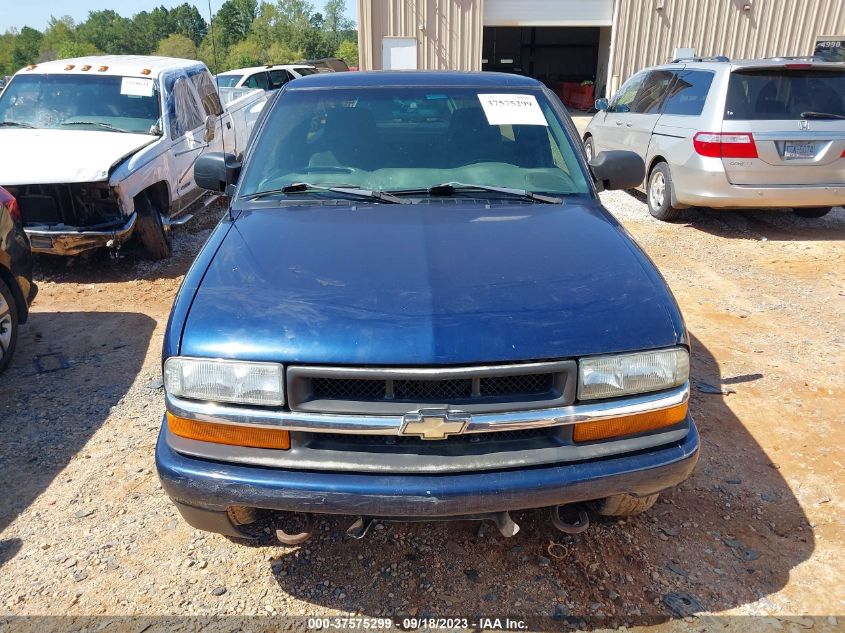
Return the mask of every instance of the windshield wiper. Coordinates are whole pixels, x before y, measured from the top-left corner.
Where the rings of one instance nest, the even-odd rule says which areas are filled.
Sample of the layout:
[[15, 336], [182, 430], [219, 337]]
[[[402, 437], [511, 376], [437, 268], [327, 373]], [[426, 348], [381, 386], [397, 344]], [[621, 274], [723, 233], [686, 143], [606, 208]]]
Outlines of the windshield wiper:
[[128, 133], [128, 130], [122, 129], [108, 123], [97, 121], [72, 121], [68, 122], [63, 122], [60, 124], [61, 126], [84, 125], [89, 125], [96, 126], [113, 131], [124, 133]]
[[813, 111], [806, 111], [801, 113], [801, 117], [805, 119], [827, 119], [840, 120], [845, 119], [845, 115], [841, 115], [833, 113], [829, 113]]
[[410, 202], [389, 193], [371, 190], [355, 187], [333, 186], [331, 187], [302, 182], [298, 183], [292, 183], [280, 188], [256, 192], [241, 197], [247, 200], [254, 200], [262, 197], [271, 195], [304, 193], [310, 191], [329, 192], [347, 196], [377, 200], [381, 202], [393, 204], [409, 204]]
[[27, 128], [35, 128], [32, 124], [24, 122], [14, 121], [0, 121], [0, 126], [18, 127]]
[[432, 196], [451, 196], [460, 191], [486, 191], [529, 200], [539, 203], [550, 204], [562, 204], [563, 200], [560, 198], [537, 193], [528, 190], [522, 189], [455, 182], [448, 182], [435, 185], [423, 190], [409, 190], [393, 193], [410, 193], [425, 192]]

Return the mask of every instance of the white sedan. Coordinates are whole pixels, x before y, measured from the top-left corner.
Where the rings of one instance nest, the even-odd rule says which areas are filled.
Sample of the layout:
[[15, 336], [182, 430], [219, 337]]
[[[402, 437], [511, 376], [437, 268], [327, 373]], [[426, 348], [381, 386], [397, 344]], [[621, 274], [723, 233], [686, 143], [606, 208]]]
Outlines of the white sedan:
[[277, 90], [289, 81], [296, 78], [317, 73], [318, 71], [315, 67], [301, 64], [291, 65], [269, 65], [231, 70], [216, 75], [217, 86], [221, 88], [243, 87], [248, 88], [257, 88], [265, 90]]

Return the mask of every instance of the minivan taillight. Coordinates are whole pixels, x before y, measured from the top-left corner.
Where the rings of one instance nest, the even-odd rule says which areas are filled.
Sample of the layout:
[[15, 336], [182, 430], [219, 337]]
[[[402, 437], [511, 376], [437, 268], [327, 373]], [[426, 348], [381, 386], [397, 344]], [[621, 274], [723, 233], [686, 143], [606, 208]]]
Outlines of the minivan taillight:
[[697, 153], [703, 156], [719, 158], [757, 158], [758, 154], [752, 133], [734, 133], [700, 132], [693, 137], [694, 147]]

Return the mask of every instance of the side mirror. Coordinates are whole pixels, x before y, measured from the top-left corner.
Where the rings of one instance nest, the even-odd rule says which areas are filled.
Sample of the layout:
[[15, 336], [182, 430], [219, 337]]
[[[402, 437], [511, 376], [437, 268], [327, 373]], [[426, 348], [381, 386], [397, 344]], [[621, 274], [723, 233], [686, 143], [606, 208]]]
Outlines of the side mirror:
[[645, 165], [643, 159], [635, 152], [620, 150], [602, 151], [589, 162], [590, 169], [599, 185], [600, 190], [616, 190], [634, 188], [639, 186], [643, 183], [645, 176]]
[[208, 152], [201, 155], [196, 161], [194, 168], [194, 180], [198, 186], [209, 191], [226, 193], [229, 186], [235, 184], [239, 177], [242, 164], [233, 154], [218, 152]]
[[215, 138], [216, 129], [215, 131], [217, 119], [214, 115], [208, 115], [205, 120], [205, 130], [204, 139], [206, 143], [208, 143]]
[[600, 98], [595, 100], [595, 109], [598, 111], [606, 111], [608, 108], [609, 102], [608, 104], [608, 99], [604, 98]]

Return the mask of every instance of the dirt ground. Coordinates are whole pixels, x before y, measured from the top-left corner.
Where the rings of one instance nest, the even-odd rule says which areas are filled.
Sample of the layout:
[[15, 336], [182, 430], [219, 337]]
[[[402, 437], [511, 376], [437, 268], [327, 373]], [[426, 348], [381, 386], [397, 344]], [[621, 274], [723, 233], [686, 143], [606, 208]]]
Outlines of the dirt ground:
[[268, 539], [253, 545], [193, 530], [182, 521], [159, 486], [152, 459], [163, 406], [159, 364], [162, 336], [173, 297], [188, 266], [222, 211], [215, 207], [176, 232], [174, 258], [152, 265], [129, 247], [114, 261], [105, 254], [75, 259], [37, 258], [37, 279], [41, 290], [12, 364], [0, 383], [0, 615], [296, 615], [533, 616], [544, 626], [600, 628], [656, 622], [673, 616], [673, 593], [691, 594], [707, 617], [669, 623], [695, 631], [707, 626], [783, 630], [842, 628], [845, 607], [845, 380], [845, 212], [840, 208], [822, 220], [799, 219], [786, 212], [688, 212], [682, 223], [664, 224], [650, 218], [641, 198], [622, 191], [603, 195], [605, 203], [659, 266], [679, 301], [692, 336], [694, 385], [691, 408], [702, 435], [702, 456], [694, 476], [642, 516], [626, 521], [597, 520], [586, 534], [569, 538], [554, 530], [545, 511], [515, 513], [523, 531], [510, 540], [475, 523], [379, 525], [360, 543], [343, 535], [352, 518], [323, 518], [316, 539], [302, 547], [284, 547]]

